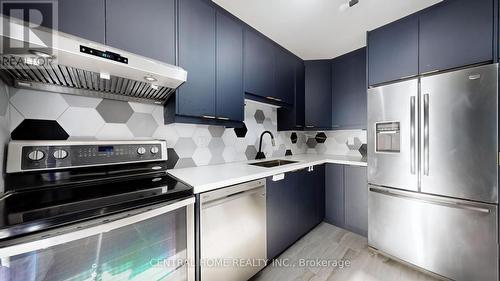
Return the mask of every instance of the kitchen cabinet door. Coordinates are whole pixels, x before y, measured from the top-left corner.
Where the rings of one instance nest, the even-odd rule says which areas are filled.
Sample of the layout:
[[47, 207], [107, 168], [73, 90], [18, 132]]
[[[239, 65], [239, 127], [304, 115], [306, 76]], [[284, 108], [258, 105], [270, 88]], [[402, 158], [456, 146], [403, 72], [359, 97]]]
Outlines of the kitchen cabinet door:
[[326, 164], [325, 179], [325, 221], [332, 224], [340, 227], [344, 227], [345, 223], [344, 200], [344, 165], [336, 164]]
[[59, 24], [58, 29], [63, 32], [100, 43], [105, 44], [105, 0], [88, 0], [84, 1], [78, 0], [59, 0], [58, 7], [59, 12], [58, 17]]
[[176, 94], [177, 110], [178, 115], [213, 119], [216, 115], [216, 35], [216, 13], [214, 8], [208, 1], [200, 0], [183, 0], [179, 2], [179, 65], [185, 69], [188, 73], [188, 78], [186, 83], [180, 86]]
[[325, 165], [320, 165], [318, 166], [314, 166], [314, 171], [312, 172], [314, 185], [314, 207], [312, 211], [313, 213], [313, 217], [312, 226], [308, 229], [310, 229], [323, 221], [325, 216]]
[[418, 16], [412, 15], [369, 32], [367, 37], [368, 53], [368, 76], [369, 86], [373, 85], [396, 80], [407, 77], [418, 75], [418, 41], [419, 37], [418, 30]]
[[274, 89], [274, 66], [275, 62], [274, 55], [274, 49], [275, 47], [271, 41], [259, 34], [257, 32], [247, 28], [244, 32], [244, 85], [246, 93], [263, 98], [272, 97], [276, 96]]
[[332, 94], [331, 79], [332, 78], [331, 71], [331, 60], [313, 60], [311, 61], [305, 61], [305, 125], [306, 129], [327, 129], [331, 127]]
[[453, 1], [445, 1], [428, 9], [420, 15], [420, 30], [419, 47], [420, 51], [419, 60], [421, 73], [443, 70], [489, 61], [493, 60], [493, 31], [494, 7], [493, 0], [455, 0]]
[[295, 202], [297, 197], [297, 187], [296, 183], [297, 177], [296, 173], [287, 173], [284, 179], [279, 181], [272, 181], [272, 177], [267, 178], [266, 184], [267, 194], [266, 206], [267, 210], [267, 251], [269, 260], [276, 257], [295, 242], [297, 234], [297, 223]]
[[294, 104], [295, 80], [295, 59], [292, 55], [278, 47], [275, 47], [275, 61], [276, 59], [275, 68], [275, 95], [283, 102], [292, 105]]
[[347, 165], [344, 168], [344, 172], [345, 208], [345, 225], [347, 229], [364, 236], [367, 236], [368, 230], [368, 204], [367, 169], [366, 167], [351, 166]]
[[[106, 0], [106, 44], [124, 50], [175, 65], [175, 0], [145, 0], [141, 1], [131, 0]], [[185, 7], [184, 2], [193, 2], [182, 0], [179, 5]], [[89, 22], [88, 18], [85, 22]]]
[[243, 77], [243, 28], [241, 24], [228, 15], [222, 12], [217, 12], [216, 59], [216, 85], [217, 89], [216, 94], [216, 114], [218, 118], [228, 119], [235, 121], [244, 121], [244, 100]]
[[367, 96], [366, 73], [366, 48], [362, 48], [336, 58], [332, 60], [332, 128], [337, 129], [366, 129], [367, 115]]
[[277, 113], [277, 119], [278, 131], [297, 130], [300, 130], [304, 128], [304, 122], [305, 114], [304, 110], [305, 102], [305, 69], [304, 62], [298, 58], [295, 62], [295, 88], [294, 103], [292, 107], [288, 108], [282, 107], [278, 108]]

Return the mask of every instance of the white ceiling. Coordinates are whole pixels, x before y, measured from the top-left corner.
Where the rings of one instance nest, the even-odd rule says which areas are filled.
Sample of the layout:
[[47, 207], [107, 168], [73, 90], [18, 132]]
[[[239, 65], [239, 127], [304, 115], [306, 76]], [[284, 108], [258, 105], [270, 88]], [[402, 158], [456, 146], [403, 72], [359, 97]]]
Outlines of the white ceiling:
[[359, 0], [358, 4], [341, 12], [339, 7], [349, 0], [212, 0], [245, 22], [303, 59], [321, 59], [332, 58], [362, 47], [366, 45], [366, 31], [371, 30], [439, 2], [441, 0]]

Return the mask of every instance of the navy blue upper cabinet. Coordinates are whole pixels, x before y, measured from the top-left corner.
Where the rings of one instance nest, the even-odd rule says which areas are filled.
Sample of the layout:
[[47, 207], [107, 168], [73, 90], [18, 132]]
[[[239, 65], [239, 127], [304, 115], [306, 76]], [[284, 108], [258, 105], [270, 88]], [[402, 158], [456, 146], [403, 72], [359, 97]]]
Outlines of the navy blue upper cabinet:
[[403, 78], [418, 75], [418, 16], [410, 16], [369, 32], [367, 37], [368, 47], [368, 77], [369, 85], [373, 85]]
[[216, 63], [216, 77], [217, 81], [216, 86], [217, 90], [216, 97], [216, 116], [220, 119], [227, 119], [237, 121], [244, 121], [244, 100], [243, 77], [243, 28], [241, 24], [222, 12], [217, 12]]
[[304, 128], [304, 122], [305, 114], [304, 110], [305, 94], [305, 69], [304, 62], [300, 59], [296, 59], [295, 64], [295, 98], [293, 107], [289, 108], [282, 107], [277, 109], [278, 131], [295, 130], [300, 130]]
[[295, 68], [296, 60], [292, 55], [278, 47], [276, 47], [275, 50], [275, 94], [281, 101], [288, 104], [294, 104], [295, 78]]
[[248, 28], [244, 32], [244, 85], [246, 93], [264, 98], [273, 97], [277, 98], [274, 89], [274, 66], [275, 62], [274, 47], [273, 43], [263, 36]]
[[187, 82], [180, 87], [176, 94], [177, 110], [177, 115], [197, 117], [215, 118], [216, 111], [216, 13], [214, 8], [208, 1], [200, 0], [181, 0], [179, 4], [179, 65], [185, 69], [188, 73], [188, 77]]
[[331, 81], [332, 77], [332, 69], [331, 60], [312, 60], [310, 61], [305, 61], [305, 125], [306, 129], [321, 128], [331, 128], [332, 95], [332, 85]]
[[419, 60], [421, 73], [442, 70], [490, 61], [493, 59], [493, 31], [494, 5], [493, 0], [450, 0], [438, 4], [423, 12], [420, 16], [420, 39], [419, 43], [420, 53]]
[[58, 3], [59, 12], [58, 17], [59, 24], [58, 28], [60, 31], [103, 44], [105, 43], [105, 0], [88, 0], [84, 1], [78, 0], [60, 0]]
[[362, 48], [336, 58], [332, 60], [332, 127], [335, 129], [366, 129], [367, 97], [366, 72], [366, 48]]
[[[175, 0], [145, 0], [141, 1], [131, 0], [106, 0], [106, 44], [118, 48], [175, 65]], [[183, 0], [179, 5], [190, 5]], [[91, 20], [87, 19], [83, 23], [91, 22]]]

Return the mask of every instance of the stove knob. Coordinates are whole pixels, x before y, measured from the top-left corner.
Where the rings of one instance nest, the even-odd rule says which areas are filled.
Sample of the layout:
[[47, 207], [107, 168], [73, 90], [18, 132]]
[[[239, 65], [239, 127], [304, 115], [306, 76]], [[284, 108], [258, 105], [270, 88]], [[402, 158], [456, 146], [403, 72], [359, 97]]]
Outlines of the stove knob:
[[142, 155], [146, 153], [146, 149], [144, 147], [140, 147], [137, 149], [137, 153], [140, 155]]
[[151, 148], [150, 152], [153, 154], [157, 154], [159, 152], [159, 148], [155, 146]]
[[44, 158], [45, 154], [43, 151], [38, 150], [34, 150], [28, 154], [28, 158], [33, 161], [38, 161]]
[[62, 149], [54, 151], [53, 155], [55, 159], [63, 159], [67, 157], [68, 155], [67, 151], [66, 151]]

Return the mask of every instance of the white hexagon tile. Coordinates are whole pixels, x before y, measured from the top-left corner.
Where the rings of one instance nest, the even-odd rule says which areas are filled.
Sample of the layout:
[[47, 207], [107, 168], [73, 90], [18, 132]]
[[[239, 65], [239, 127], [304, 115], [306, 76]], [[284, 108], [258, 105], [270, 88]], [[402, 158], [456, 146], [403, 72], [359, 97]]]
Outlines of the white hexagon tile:
[[[264, 135], [262, 149], [268, 158], [283, 156], [287, 153], [300, 154], [306, 153], [347, 154], [358, 154], [366, 145], [366, 131], [300, 132], [277, 132], [277, 109], [253, 102], [246, 102], [244, 127], [240, 128], [228, 128], [213, 126], [186, 124], [174, 124], [164, 125], [164, 107], [160, 105], [143, 104], [134, 102], [127, 102], [52, 93], [7, 88], [4, 92], [0, 86], [0, 101], [10, 101], [7, 108], [0, 107], [0, 132], [2, 132], [1, 126], [6, 126], [7, 135], [20, 127], [26, 119], [55, 120], [66, 138], [77, 140], [93, 139], [108, 140], [162, 139], [167, 141], [169, 152], [169, 165], [173, 168], [177, 168], [242, 161], [253, 159], [257, 153], [261, 133], [266, 130], [271, 131], [275, 138], [275, 146], [271, 145], [270, 135]], [[1, 121], [5, 110], [8, 121]]]

